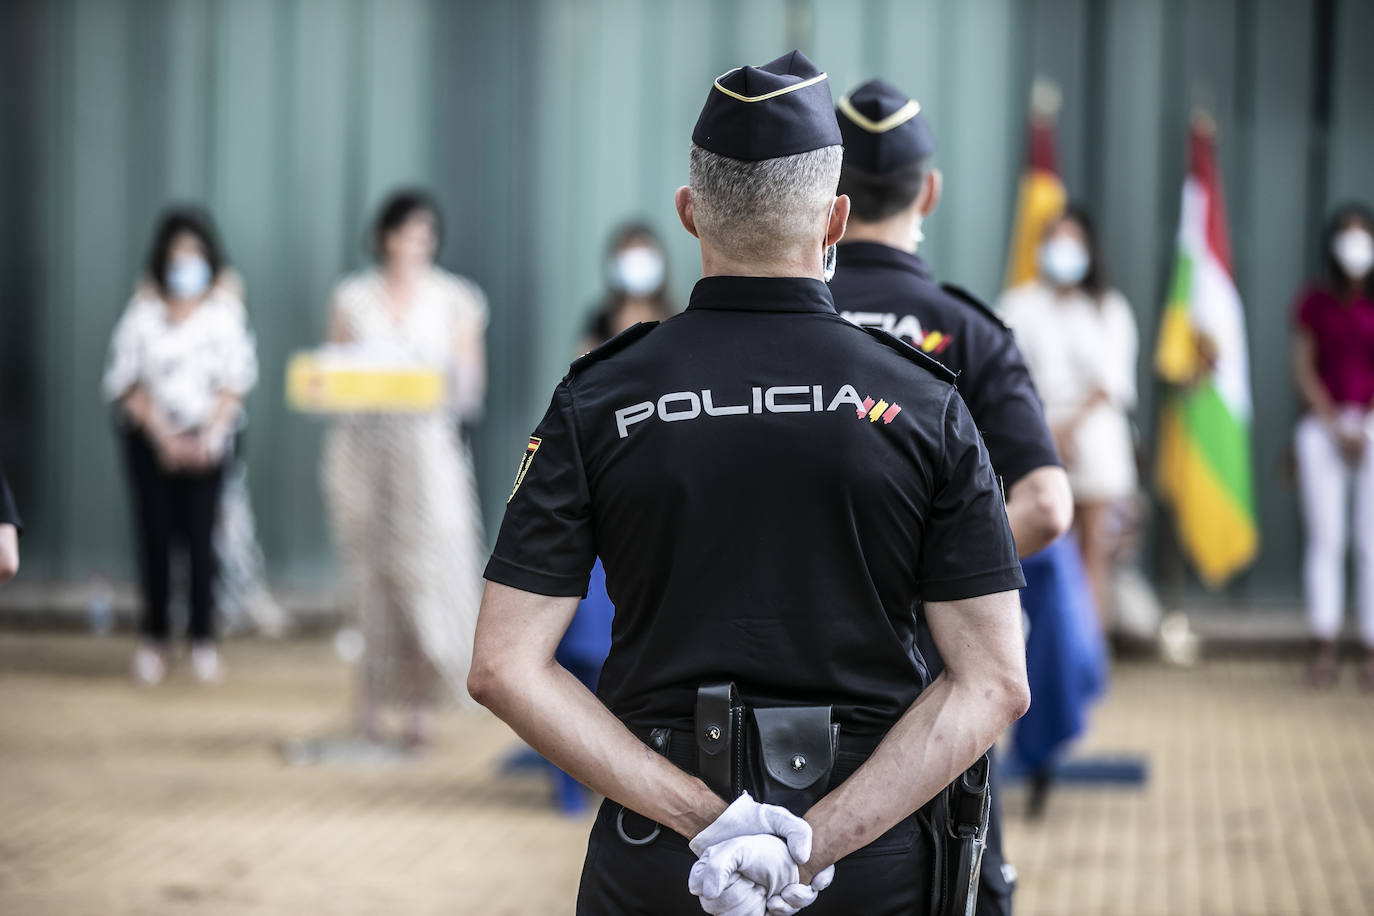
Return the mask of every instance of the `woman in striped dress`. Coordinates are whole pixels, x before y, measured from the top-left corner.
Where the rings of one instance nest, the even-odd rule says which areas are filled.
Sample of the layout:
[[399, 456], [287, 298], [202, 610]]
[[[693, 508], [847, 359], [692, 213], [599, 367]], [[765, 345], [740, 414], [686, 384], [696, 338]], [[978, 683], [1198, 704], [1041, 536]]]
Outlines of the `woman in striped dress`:
[[430, 708], [441, 695], [463, 697], [481, 586], [481, 525], [470, 451], [459, 435], [459, 424], [480, 414], [485, 384], [484, 336], [487, 314], [485, 299], [478, 286], [433, 264], [440, 235], [439, 213], [433, 200], [421, 191], [395, 192], [380, 210], [373, 235], [378, 266], [345, 279], [336, 289], [331, 307], [330, 338], [334, 343], [355, 345], [388, 361], [439, 370], [448, 377], [450, 397], [444, 410], [414, 414], [353, 414], [336, 419], [327, 436], [323, 468], [325, 489], [363, 641], [357, 713], [359, 728], [368, 739], [380, 738], [382, 707], [399, 704], [407, 713], [403, 739], [414, 745], [428, 741]]

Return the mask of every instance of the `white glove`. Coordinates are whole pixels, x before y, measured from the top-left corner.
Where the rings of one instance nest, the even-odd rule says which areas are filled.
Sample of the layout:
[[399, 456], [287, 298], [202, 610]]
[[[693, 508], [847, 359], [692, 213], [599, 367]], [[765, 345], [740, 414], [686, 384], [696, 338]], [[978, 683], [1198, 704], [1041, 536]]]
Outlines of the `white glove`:
[[700, 901], [703, 910], [713, 916], [766, 916], [766, 890], [749, 879], [737, 874], [727, 886], [721, 895], [712, 898], [702, 897]]
[[816, 875], [810, 884], [792, 884], [782, 889], [778, 895], [770, 896], [767, 902], [766, 913], [770, 916], [792, 916], [800, 910], [814, 903], [820, 893], [830, 885], [834, 878], [835, 866], [831, 865]]
[[742, 794], [709, 826], [690, 841], [690, 849], [700, 857], [710, 848], [726, 840], [738, 837], [771, 834], [784, 840], [794, 861], [799, 864], [804, 863], [811, 857], [812, 829], [806, 821], [780, 806], [758, 804], [747, 792]]
[[704, 909], [708, 911], [707, 902], [722, 896], [736, 875], [746, 878], [764, 890], [765, 898], [780, 894], [784, 888], [797, 883], [799, 879], [798, 866], [781, 839], [770, 834], [731, 838], [710, 847], [693, 866], [689, 875], [689, 891], [702, 899]]

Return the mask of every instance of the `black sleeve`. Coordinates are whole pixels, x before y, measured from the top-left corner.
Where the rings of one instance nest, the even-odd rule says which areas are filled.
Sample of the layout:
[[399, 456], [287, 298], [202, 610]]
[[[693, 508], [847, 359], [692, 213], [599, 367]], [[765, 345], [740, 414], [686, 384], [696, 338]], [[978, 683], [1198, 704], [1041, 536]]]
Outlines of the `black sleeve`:
[[962, 399], [952, 390], [945, 407], [943, 453], [922, 541], [921, 572], [921, 598], [926, 601], [951, 601], [1022, 588], [1025, 584], [1006, 514], [1002, 493], [981, 438]]
[[2, 469], [0, 467], [0, 525], [7, 524], [14, 525], [21, 536], [23, 532], [23, 525], [14, 502], [13, 496]]
[[589, 491], [576, 429], [571, 396], [565, 383], [558, 385], [548, 411], [532, 436], [520, 464], [495, 547], [484, 574], [486, 579], [525, 591], [550, 596], [585, 596], [596, 553]]
[[974, 364], [976, 368], [961, 388], [977, 426], [982, 433], [993, 467], [1008, 489], [1028, 473], [1040, 467], [1062, 465], [1043, 411], [1042, 405], [1023, 357], [1011, 334], [1000, 328], [988, 330], [987, 346], [980, 349], [980, 357]]

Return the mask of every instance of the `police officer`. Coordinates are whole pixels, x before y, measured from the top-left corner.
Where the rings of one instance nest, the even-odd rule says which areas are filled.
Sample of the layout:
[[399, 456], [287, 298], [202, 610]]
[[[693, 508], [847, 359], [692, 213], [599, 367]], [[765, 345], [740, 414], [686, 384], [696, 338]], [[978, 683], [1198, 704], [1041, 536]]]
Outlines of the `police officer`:
[[[693, 134], [689, 184], [675, 194], [680, 220], [701, 245], [702, 274], [683, 313], [659, 324], [638, 325], [573, 363], [526, 448], [489, 566], [468, 689], [536, 749], [607, 798], [592, 830], [579, 893], [579, 914], [790, 913], [810, 903], [815, 914], [907, 914], [929, 910], [932, 841], [918, 810], [983, 752], [1028, 703], [1016, 591], [1023, 583], [999, 488], [974, 422], [943, 367], [882, 331], [866, 331], [839, 317], [824, 280], [827, 254], [843, 234], [850, 203], [837, 195], [842, 143], [825, 75], [796, 51], [763, 66], [735, 68], [714, 81]], [[598, 554], [616, 610], [610, 651], [595, 698], [552, 659]], [[915, 640], [919, 608], [944, 658], [945, 672], [931, 683]], [[773, 794], [793, 810], [758, 803]]]
[[[924, 221], [939, 202], [942, 176], [932, 165], [935, 141], [918, 103], [887, 82], [875, 78], [842, 97], [836, 109], [846, 151], [839, 189], [851, 199], [851, 215], [830, 287], [840, 314], [857, 324], [884, 328], [959, 372], [959, 390], [984, 438], [993, 466], [1006, 488], [1008, 518], [1021, 556], [1026, 557], [1042, 549], [1066, 531], [1072, 519], [1072, 495], [1023, 357], [1010, 332], [987, 307], [959, 287], [938, 284], [917, 251]], [[995, 802], [977, 910], [981, 914], [1009, 913], [1015, 873], [1002, 867], [999, 808]]]

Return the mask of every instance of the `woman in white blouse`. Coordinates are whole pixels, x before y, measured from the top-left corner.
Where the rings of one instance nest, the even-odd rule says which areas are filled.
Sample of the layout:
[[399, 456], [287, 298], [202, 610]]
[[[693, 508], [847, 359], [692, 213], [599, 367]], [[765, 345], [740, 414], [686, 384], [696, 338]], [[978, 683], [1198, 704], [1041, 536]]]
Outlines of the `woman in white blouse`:
[[1109, 587], [1112, 558], [1116, 545], [1114, 513], [1136, 493], [1137, 477], [1133, 438], [1128, 415], [1136, 403], [1137, 329], [1126, 298], [1106, 283], [1092, 222], [1082, 210], [1071, 207], [1048, 227], [1039, 252], [1039, 278], [1005, 292], [998, 306], [1003, 318], [1015, 333], [1045, 407], [1046, 415], [1070, 479], [1084, 559], [1105, 627], [1110, 620]]
[[372, 234], [377, 266], [346, 278], [335, 290], [330, 311], [330, 341], [394, 363], [436, 370], [449, 378], [449, 398], [443, 409], [423, 413], [342, 415], [332, 425], [324, 448], [323, 482], [350, 585], [349, 597], [363, 636], [357, 711], [358, 728], [367, 739], [381, 739], [384, 709], [398, 706], [406, 712], [403, 739], [412, 746], [427, 743], [432, 702], [442, 696], [464, 696], [481, 587], [484, 545], [470, 451], [460, 434], [460, 425], [478, 418], [484, 401], [486, 300], [477, 285], [434, 264], [441, 233], [438, 206], [423, 190], [396, 191], [381, 207]]
[[242, 418], [242, 399], [256, 382], [258, 363], [235, 276], [227, 268], [209, 216], [197, 209], [174, 209], [161, 218], [148, 259], [147, 274], [115, 328], [103, 383], [105, 397], [117, 406], [139, 530], [139, 557], [144, 604], [133, 668], [136, 681], [149, 686], [161, 682], [167, 670], [170, 629], [168, 614], [169, 553], [174, 540], [185, 544], [190, 560], [190, 615], [188, 625], [193, 675], [202, 682], [216, 681], [223, 675], [215, 640], [213, 589], [215, 558], [212, 541], [224, 465]]

